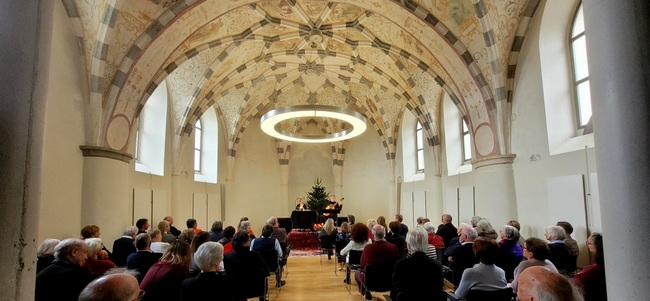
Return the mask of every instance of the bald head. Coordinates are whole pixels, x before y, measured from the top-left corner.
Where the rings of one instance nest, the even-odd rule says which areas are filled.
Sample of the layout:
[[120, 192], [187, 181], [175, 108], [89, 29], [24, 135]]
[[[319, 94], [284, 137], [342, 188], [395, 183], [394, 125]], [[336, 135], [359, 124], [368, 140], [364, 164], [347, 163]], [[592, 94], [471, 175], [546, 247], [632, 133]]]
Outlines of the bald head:
[[525, 301], [579, 301], [583, 300], [581, 296], [567, 278], [558, 273], [553, 272], [541, 266], [534, 266], [526, 269], [519, 275], [518, 282], [518, 289], [517, 296], [518, 300]]
[[373, 226], [371, 231], [372, 231], [373, 236], [375, 239], [376, 240], [384, 240], [385, 238], [385, 228], [382, 226], [378, 224], [377, 224]]
[[137, 279], [133, 275], [122, 273], [116, 273], [103, 276], [91, 282], [81, 293], [78, 300], [83, 301], [115, 300], [120, 301], [128, 301], [135, 300], [138, 298], [140, 291]]

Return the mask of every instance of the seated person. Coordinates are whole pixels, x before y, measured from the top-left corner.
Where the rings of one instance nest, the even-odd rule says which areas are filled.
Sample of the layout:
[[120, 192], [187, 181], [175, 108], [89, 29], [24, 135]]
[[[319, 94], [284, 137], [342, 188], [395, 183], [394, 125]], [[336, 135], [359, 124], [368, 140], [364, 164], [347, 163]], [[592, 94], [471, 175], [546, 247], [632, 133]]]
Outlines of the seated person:
[[101, 238], [89, 238], [84, 240], [88, 247], [87, 256], [87, 260], [80, 265], [86, 268], [91, 272], [92, 277], [97, 277], [101, 276], [106, 272], [111, 269], [116, 268], [116, 266], [110, 259], [99, 256], [102, 249], [103, 244]]
[[137, 251], [134, 245], [134, 240], [138, 232], [138, 228], [134, 226], [128, 226], [124, 228], [122, 236], [114, 241], [113, 246], [113, 251], [110, 255], [111, 261], [117, 265], [115, 266], [121, 267], [125, 266], [128, 255]]
[[[428, 238], [427, 231], [420, 227], [416, 227], [407, 234], [407, 247], [411, 256], [396, 263], [392, 278], [394, 288], [390, 293], [392, 300], [397, 300], [397, 293], [404, 293], [408, 294], [408, 300], [447, 300], [444, 296], [443, 287], [442, 264], [438, 261], [432, 259], [424, 254], [428, 245]], [[398, 222], [397, 227], [400, 227]]]
[[181, 300], [201, 300], [206, 298], [206, 292], [210, 292], [218, 294], [218, 300], [232, 301], [236, 300], [236, 293], [232, 288], [236, 285], [233, 279], [227, 275], [218, 273], [221, 262], [224, 256], [223, 251], [223, 245], [210, 241], [202, 244], [196, 251], [193, 257], [201, 272], [197, 276], [183, 280], [181, 284]]
[[81, 292], [94, 278], [87, 269], [80, 266], [87, 258], [87, 254], [88, 246], [82, 239], [70, 238], [62, 240], [55, 248], [54, 259], [52, 263], [41, 271], [36, 275], [35, 290], [35, 301], [46, 300], [77, 300]]
[[224, 255], [228, 254], [234, 251], [232, 245], [232, 241], [231, 241], [236, 231], [234, 227], [230, 226], [228, 226], [224, 229], [223, 234], [223, 236], [218, 242], [224, 246]]
[[557, 273], [558, 271], [551, 261], [548, 260], [550, 254], [550, 250], [547, 243], [541, 239], [533, 237], [526, 239], [523, 247], [522, 248], [524, 257], [528, 260], [523, 260], [515, 269], [513, 273], [513, 280], [511, 284], [514, 293], [517, 293], [518, 287], [518, 276], [526, 269], [533, 266], [541, 266]]
[[583, 270], [573, 276], [573, 282], [580, 288], [585, 300], [590, 301], [607, 301], [606, 286], [606, 280], [604, 266], [603, 239], [601, 233], [594, 233], [587, 239], [588, 248], [590, 253], [594, 254], [594, 263], [583, 268]]
[[126, 265], [127, 269], [131, 270], [135, 270], [139, 273], [135, 276], [140, 283], [152, 265], [159, 261], [159, 260], [163, 254], [161, 253], [154, 253], [151, 249], [151, 237], [147, 234], [138, 234], [136, 237], [135, 244], [137, 252], [130, 254], [127, 258]]
[[431, 222], [425, 222], [424, 225], [424, 229], [427, 231], [428, 235], [428, 244], [432, 245], [437, 249], [445, 248], [445, 245], [442, 237], [438, 235], [436, 235], [436, 230], [434, 224]]
[[502, 269], [495, 265], [499, 257], [500, 253], [498, 244], [492, 239], [487, 237], [478, 239], [473, 243], [473, 250], [479, 263], [472, 268], [464, 269], [460, 283], [455, 294], [464, 299], [471, 290], [496, 291], [507, 287], [507, 282], [505, 277], [505, 273]]
[[137, 279], [132, 275], [127, 272], [119, 272], [117, 273], [112, 273], [101, 277], [93, 281], [85, 287], [79, 296], [79, 301], [119, 300], [139, 300], [142, 295]]
[[527, 269], [520, 275], [520, 287], [517, 293], [517, 300], [522, 301], [552, 300], [569, 301], [583, 301], [582, 297], [575, 286], [571, 285], [570, 281], [564, 276], [556, 272], [551, 271], [541, 266], [535, 266]]
[[523, 253], [521, 245], [518, 244], [519, 234], [518, 230], [515, 227], [506, 225], [501, 229], [500, 234], [501, 239], [498, 244], [500, 248], [500, 258], [496, 265], [500, 267], [505, 271], [507, 280], [512, 280], [514, 270], [523, 259]]
[[[283, 257], [283, 253], [280, 244], [278, 240], [270, 237], [273, 232], [273, 226], [266, 224], [262, 229], [262, 237], [253, 239], [250, 244], [250, 251], [256, 251], [263, 255], [264, 260], [265, 259], [270, 270], [274, 271], [278, 264], [278, 259]], [[285, 281], [281, 279], [281, 272], [276, 273], [276, 286], [279, 287], [285, 285]], [[266, 258], [264, 255], [269, 253], [267, 252], [274, 252], [277, 256], [273, 258]], [[270, 261], [274, 260], [274, 262]]]
[[[350, 262], [349, 261], [349, 254], [350, 250], [363, 251], [366, 246], [372, 243], [368, 236], [368, 228], [365, 224], [361, 223], [355, 223], [351, 231], [351, 240], [340, 252], [341, 256], [346, 256], [346, 263]], [[348, 284], [350, 283], [350, 276], [349, 271], [346, 275], [346, 279], [343, 281]]]
[[372, 229], [373, 236], [375, 237], [375, 241], [364, 248], [360, 262], [361, 270], [357, 270], [355, 274], [355, 279], [359, 287], [359, 291], [366, 296], [366, 300], [372, 301], [373, 299], [372, 294], [368, 291], [363, 291], [362, 283], [365, 283], [365, 270], [368, 265], [387, 265], [393, 268], [395, 264], [400, 258], [400, 254], [396, 246], [390, 243], [385, 240], [385, 229], [380, 225], [374, 225]]
[[400, 252], [402, 258], [406, 257], [406, 241], [404, 237], [399, 233], [401, 229], [401, 224], [397, 221], [393, 221], [389, 223], [390, 232], [386, 237], [386, 241], [393, 244], [397, 247]]
[[449, 266], [452, 271], [453, 277], [452, 281], [455, 286], [459, 285], [461, 278], [465, 269], [473, 267], [478, 261], [475, 256], [473, 248], [474, 241], [477, 239], [478, 232], [473, 228], [463, 228], [459, 241], [460, 245], [456, 248], [453, 251], [448, 258], [450, 263]]
[[340, 203], [336, 201], [336, 196], [332, 195], [329, 202], [325, 208], [327, 210], [331, 210], [338, 211], [336, 212], [331, 212], [333, 213], [326, 212], [322, 214], [327, 218], [331, 218], [334, 220], [338, 219], [337, 218], [338, 213], [336, 213], [342, 211], [342, 203], [344, 199], [345, 198], [340, 198]]
[[570, 236], [574, 230], [572, 225], [568, 222], [564, 221], [560, 221], [555, 225], [562, 227], [565, 231], [565, 237], [564, 241], [568, 251], [569, 259], [567, 270], [569, 275], [575, 272], [577, 268], [577, 259], [579, 255], [579, 247], [577, 241]]
[[262, 257], [258, 252], [250, 251], [250, 243], [249, 236], [246, 231], [240, 231], [235, 234], [232, 239], [232, 244], [234, 251], [224, 256], [224, 267], [227, 275], [233, 278], [236, 284], [232, 289], [234, 290], [238, 300], [244, 300], [248, 298], [259, 297], [260, 301], [264, 301], [266, 292], [265, 289], [265, 278], [270, 275], [269, 269]]
[[570, 269], [572, 268], [570, 263], [571, 259], [569, 255], [569, 251], [564, 241], [566, 236], [565, 232], [563, 228], [559, 226], [551, 226], [546, 228], [545, 235], [546, 238], [549, 242], [550, 253], [549, 260], [553, 263], [560, 273], [565, 275], [570, 276]]
[[[325, 248], [332, 249], [334, 248], [334, 244], [336, 240], [337, 230], [335, 226], [332, 218], [328, 218], [325, 223], [325, 224], [319, 233], [318, 238], [321, 244], [321, 248]], [[328, 260], [330, 260], [333, 253], [330, 249], [327, 254], [328, 256]]]

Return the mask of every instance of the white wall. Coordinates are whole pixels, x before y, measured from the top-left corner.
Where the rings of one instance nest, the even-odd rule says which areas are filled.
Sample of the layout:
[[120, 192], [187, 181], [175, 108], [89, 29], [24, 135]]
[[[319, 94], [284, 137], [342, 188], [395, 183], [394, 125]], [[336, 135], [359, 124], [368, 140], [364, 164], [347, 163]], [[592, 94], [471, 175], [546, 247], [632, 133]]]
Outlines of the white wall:
[[88, 100], [85, 93], [86, 80], [83, 73], [85, 69], [82, 58], [79, 54], [69, 20], [61, 3], [57, 2], [54, 6], [55, 10], [52, 31], [52, 49], [50, 61], [51, 74], [47, 88], [47, 106], [45, 119], [44, 146], [41, 190], [42, 198], [40, 205], [40, 217], [38, 237], [39, 242], [46, 238], [58, 238], [79, 237], [81, 226], [82, 181], [83, 159], [79, 146], [85, 144], [84, 137], [84, 124], [85, 104]]

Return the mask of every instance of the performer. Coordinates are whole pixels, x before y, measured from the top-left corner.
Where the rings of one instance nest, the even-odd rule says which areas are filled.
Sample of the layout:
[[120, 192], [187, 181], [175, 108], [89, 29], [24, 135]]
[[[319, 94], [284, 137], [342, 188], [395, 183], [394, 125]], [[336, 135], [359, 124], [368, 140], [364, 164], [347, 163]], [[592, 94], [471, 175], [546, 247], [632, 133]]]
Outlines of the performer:
[[332, 195], [330, 198], [329, 204], [324, 208], [327, 210], [336, 210], [336, 213], [323, 213], [323, 216], [331, 218], [336, 221], [338, 212], [340, 212], [342, 208], [342, 203], [344, 199], [345, 198], [341, 198], [339, 204], [336, 200], [336, 196]]
[[304, 211], [309, 209], [307, 203], [305, 203], [305, 198], [303, 197], [299, 197], [299, 203], [296, 205], [295, 210]]

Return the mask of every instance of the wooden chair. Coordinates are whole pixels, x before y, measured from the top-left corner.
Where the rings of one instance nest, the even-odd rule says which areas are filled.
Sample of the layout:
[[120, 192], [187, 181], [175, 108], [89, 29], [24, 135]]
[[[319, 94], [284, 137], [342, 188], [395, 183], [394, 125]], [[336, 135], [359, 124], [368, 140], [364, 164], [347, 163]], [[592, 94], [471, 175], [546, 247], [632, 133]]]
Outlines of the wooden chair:
[[355, 271], [360, 269], [361, 268], [360, 263], [361, 256], [363, 251], [361, 250], [350, 250], [350, 251], [348, 255], [348, 261], [346, 264], [346, 278], [344, 281], [346, 284], [346, 288], [351, 295], [351, 279], [350, 275], [353, 270]]

